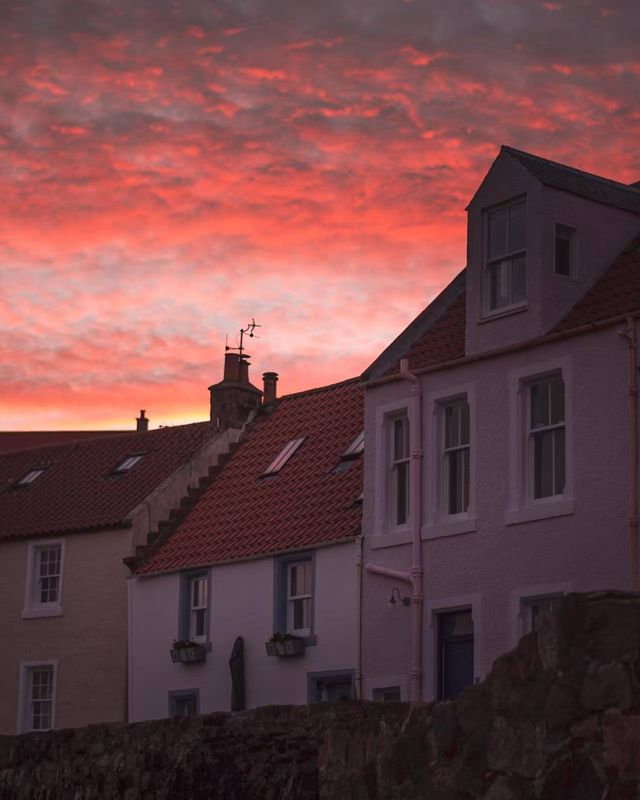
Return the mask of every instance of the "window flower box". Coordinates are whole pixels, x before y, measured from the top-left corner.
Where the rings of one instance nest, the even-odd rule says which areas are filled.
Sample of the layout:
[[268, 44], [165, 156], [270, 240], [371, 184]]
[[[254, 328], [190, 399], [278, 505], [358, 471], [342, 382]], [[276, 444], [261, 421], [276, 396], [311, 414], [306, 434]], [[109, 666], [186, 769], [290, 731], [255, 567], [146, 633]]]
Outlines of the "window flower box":
[[266, 649], [269, 656], [285, 657], [296, 656], [304, 654], [305, 648], [305, 643], [303, 638], [289, 634], [274, 634], [270, 640], [265, 643]]
[[170, 651], [172, 662], [177, 663], [189, 663], [203, 661], [206, 659], [207, 648], [203, 645], [189, 640], [175, 640]]

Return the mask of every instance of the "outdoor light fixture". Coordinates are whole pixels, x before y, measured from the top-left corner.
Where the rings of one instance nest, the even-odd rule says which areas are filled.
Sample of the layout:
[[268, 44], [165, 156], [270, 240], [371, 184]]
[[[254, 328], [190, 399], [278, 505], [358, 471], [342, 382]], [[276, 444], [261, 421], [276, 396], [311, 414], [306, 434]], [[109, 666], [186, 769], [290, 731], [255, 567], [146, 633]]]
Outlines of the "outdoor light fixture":
[[[410, 598], [407, 596], [402, 597], [398, 588], [394, 587], [392, 590], [391, 596], [388, 602], [390, 606], [395, 606], [398, 601], [402, 603], [407, 608], [410, 604]], [[395, 595], [397, 595], [397, 599], [396, 601]]]

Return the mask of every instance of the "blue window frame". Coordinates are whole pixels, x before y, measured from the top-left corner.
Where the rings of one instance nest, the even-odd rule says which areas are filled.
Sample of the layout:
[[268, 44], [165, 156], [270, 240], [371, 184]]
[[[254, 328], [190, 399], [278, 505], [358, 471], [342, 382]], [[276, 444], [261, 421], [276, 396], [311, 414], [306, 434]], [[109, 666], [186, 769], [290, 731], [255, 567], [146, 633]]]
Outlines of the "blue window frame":
[[316, 645], [314, 617], [315, 575], [315, 551], [306, 551], [274, 557], [274, 633], [290, 633], [304, 638], [306, 647]]
[[210, 581], [208, 569], [181, 573], [180, 590], [180, 602], [178, 639], [195, 641], [201, 644], [209, 643], [210, 611]]

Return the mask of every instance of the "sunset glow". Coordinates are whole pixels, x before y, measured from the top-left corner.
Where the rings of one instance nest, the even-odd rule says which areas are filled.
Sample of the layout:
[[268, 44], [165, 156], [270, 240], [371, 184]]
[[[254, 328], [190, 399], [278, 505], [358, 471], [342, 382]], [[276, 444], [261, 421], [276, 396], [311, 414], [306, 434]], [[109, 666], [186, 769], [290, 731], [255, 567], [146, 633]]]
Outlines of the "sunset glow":
[[503, 143], [627, 183], [640, 180], [637, 26], [640, 16], [636, 2], [471, 0], [340, 0], [318, 3], [266, 0], [210, 2], [203, 0], [49, 0], [9, 0], [0, 11], [0, 381], [0, 429], [130, 428], [141, 407], [155, 426], [208, 418], [208, 385], [221, 379], [224, 343], [253, 317], [262, 326], [251, 344], [253, 382], [260, 386], [262, 371], [277, 370], [282, 394], [358, 375], [465, 264], [465, 207]]

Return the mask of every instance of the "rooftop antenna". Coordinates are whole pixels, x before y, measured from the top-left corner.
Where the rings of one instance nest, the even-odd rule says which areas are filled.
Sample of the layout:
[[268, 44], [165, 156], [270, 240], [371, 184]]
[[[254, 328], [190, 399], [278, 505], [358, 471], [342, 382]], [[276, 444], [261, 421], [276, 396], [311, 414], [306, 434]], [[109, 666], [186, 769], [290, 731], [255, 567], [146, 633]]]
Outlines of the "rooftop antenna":
[[244, 352], [244, 335], [248, 334], [249, 338], [260, 338], [254, 333], [256, 327], [263, 327], [256, 323], [253, 317], [251, 321], [245, 328], [241, 328], [238, 335], [236, 337], [237, 347], [230, 347], [228, 344], [228, 334], [226, 338], [225, 352], [232, 351], [238, 351], [240, 359], [249, 357], [249, 354]]

